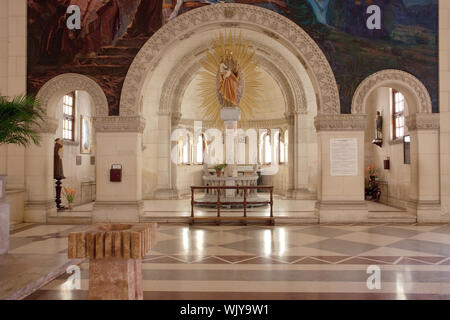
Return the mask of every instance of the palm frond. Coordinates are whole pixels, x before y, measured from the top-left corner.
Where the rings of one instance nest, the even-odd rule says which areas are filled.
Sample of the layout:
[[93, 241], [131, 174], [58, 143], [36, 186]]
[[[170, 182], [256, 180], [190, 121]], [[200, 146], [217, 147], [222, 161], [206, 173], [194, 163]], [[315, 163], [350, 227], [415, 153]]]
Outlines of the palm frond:
[[9, 99], [8, 97], [0, 96], [0, 144], [17, 144], [25, 147], [33, 143], [39, 146], [40, 137], [36, 129], [40, 124], [43, 119], [44, 111], [39, 100], [35, 96], [24, 94]]

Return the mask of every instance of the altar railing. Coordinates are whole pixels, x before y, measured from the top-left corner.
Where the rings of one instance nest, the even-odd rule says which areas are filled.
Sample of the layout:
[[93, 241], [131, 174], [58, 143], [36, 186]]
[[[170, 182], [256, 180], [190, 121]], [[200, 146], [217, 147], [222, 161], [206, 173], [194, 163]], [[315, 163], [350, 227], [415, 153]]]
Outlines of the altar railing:
[[[228, 220], [232, 219], [245, 220], [268, 220], [272, 225], [274, 221], [273, 216], [273, 186], [191, 186], [191, 223], [193, 223], [195, 219], [200, 219], [204, 220], [209, 219], [215, 219], [217, 223], [221, 220]], [[256, 204], [261, 204], [270, 204], [270, 217], [247, 217], [247, 205]], [[194, 217], [194, 207], [196, 204], [207, 205], [217, 205], [217, 217], [212, 218], [210, 217]], [[243, 217], [221, 217], [221, 204], [230, 205], [243, 205]], [[267, 190], [270, 192], [270, 196], [269, 200], [255, 201], [247, 201], [247, 190], [260, 190]], [[221, 201], [221, 190], [225, 190], [228, 189], [237, 190], [237, 193], [242, 190], [243, 192], [243, 201]], [[215, 190], [217, 194], [217, 201], [195, 201], [195, 190]]]

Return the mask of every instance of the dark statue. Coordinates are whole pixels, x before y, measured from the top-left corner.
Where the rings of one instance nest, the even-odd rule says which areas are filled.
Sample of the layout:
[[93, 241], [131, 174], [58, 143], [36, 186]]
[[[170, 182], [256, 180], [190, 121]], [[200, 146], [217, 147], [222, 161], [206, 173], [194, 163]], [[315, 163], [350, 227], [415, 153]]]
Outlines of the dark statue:
[[376, 136], [372, 143], [380, 147], [382, 147], [383, 139], [383, 131], [382, 133], [383, 125], [383, 119], [379, 111], [377, 111], [376, 119], [375, 122], [376, 132]]
[[58, 210], [65, 210], [64, 206], [61, 206], [61, 191], [62, 189], [61, 184], [62, 184], [61, 180], [65, 178], [63, 172], [63, 167], [61, 154], [63, 150], [62, 140], [58, 138], [56, 140], [55, 138], [54, 153], [54, 178], [56, 181], [56, 200], [55, 200], [57, 207]]

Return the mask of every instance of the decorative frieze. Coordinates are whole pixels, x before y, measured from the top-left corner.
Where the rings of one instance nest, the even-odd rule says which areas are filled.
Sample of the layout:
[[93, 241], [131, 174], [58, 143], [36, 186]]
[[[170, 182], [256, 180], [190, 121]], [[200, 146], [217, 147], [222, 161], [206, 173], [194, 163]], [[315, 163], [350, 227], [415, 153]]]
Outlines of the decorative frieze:
[[35, 131], [39, 133], [44, 133], [55, 134], [58, 127], [58, 120], [54, 118], [45, 117], [41, 120], [39, 120], [38, 124], [32, 126]]
[[315, 127], [317, 131], [358, 131], [365, 130], [366, 125], [367, 121], [367, 115], [363, 114], [340, 114], [336, 115], [319, 115], [315, 117], [314, 122]]
[[411, 131], [418, 130], [422, 130], [426, 129], [431, 130], [438, 130], [440, 127], [440, 114], [436, 113], [417, 113], [407, 116], [406, 120], [406, 124], [409, 130]]
[[94, 117], [94, 121], [93, 121], [96, 132], [134, 132], [143, 133], [145, 126], [145, 119], [140, 116], [104, 116], [100, 117]]
[[95, 115], [100, 116], [104, 116], [108, 115], [108, 103], [105, 95], [102, 89], [95, 81], [88, 77], [80, 74], [70, 73], [66, 73], [57, 76], [48, 81], [38, 92], [37, 97], [40, 101], [45, 111], [48, 113], [50, 107], [49, 102], [56, 97], [56, 98], [61, 97], [68, 92], [79, 90], [86, 91], [90, 96], [93, 102], [93, 105], [95, 109]]

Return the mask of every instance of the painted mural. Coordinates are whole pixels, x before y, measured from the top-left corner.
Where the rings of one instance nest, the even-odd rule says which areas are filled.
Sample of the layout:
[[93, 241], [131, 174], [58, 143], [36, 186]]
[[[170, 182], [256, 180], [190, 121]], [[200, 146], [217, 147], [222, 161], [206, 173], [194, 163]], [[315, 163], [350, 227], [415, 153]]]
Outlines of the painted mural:
[[[344, 114], [350, 112], [351, 99], [356, 88], [363, 79], [377, 71], [390, 68], [401, 69], [414, 75], [422, 81], [430, 92], [434, 112], [438, 112], [438, 0], [28, 0], [28, 91], [35, 94], [43, 84], [58, 74], [72, 72], [83, 74], [92, 78], [102, 87], [108, 99], [110, 116], [119, 114], [120, 92], [128, 69], [134, 57], [142, 46], [161, 26], [185, 12], [203, 6], [222, 2], [251, 4], [269, 9], [287, 17], [303, 28], [316, 42], [324, 52], [334, 72], [340, 91], [341, 109]], [[66, 27], [66, 8], [73, 3], [81, 8], [82, 29], [71, 31]], [[366, 26], [367, 6], [377, 4], [382, 9], [382, 25], [380, 30], [369, 30]]]

